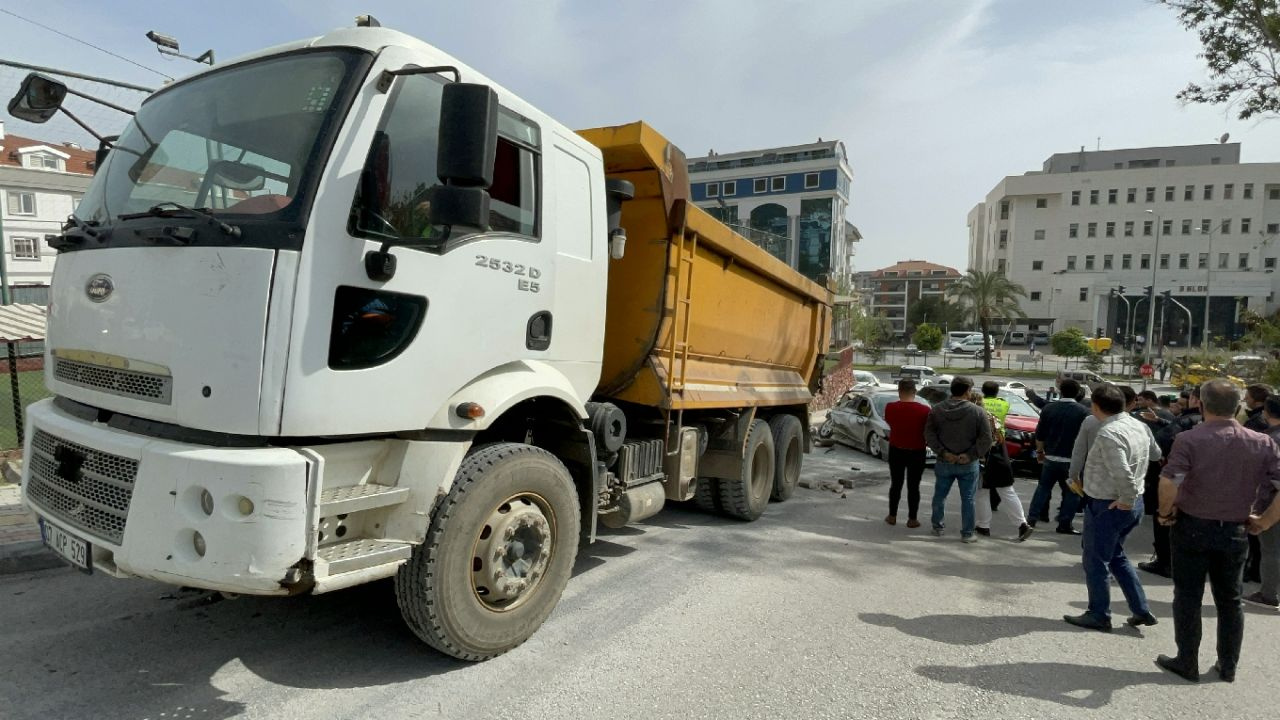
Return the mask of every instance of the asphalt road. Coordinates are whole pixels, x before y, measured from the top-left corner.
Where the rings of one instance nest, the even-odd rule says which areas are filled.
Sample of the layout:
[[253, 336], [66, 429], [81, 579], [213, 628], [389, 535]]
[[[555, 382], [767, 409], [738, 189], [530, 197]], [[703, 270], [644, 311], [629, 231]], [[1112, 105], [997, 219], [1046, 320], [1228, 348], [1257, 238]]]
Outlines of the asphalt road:
[[[854, 487], [842, 494], [804, 489], [751, 525], [679, 509], [666, 511], [649, 522], [607, 535], [584, 554], [558, 609], [531, 641], [505, 656], [477, 666], [446, 659], [420, 644], [402, 626], [386, 583], [311, 598], [219, 600], [147, 582], [116, 580], [61, 570], [0, 578], [0, 716], [8, 720], [82, 718], [608, 718], [1082, 718], [1210, 718], [1274, 716], [1280, 648], [1280, 616], [1249, 610], [1245, 657], [1235, 686], [1210, 681], [1196, 687], [1161, 673], [1152, 663], [1156, 654], [1173, 650], [1168, 581], [1147, 584], [1159, 627], [1105, 635], [1069, 628], [1060, 615], [1081, 612], [1085, 595], [1074, 538], [1041, 534], [1020, 545], [996, 537], [968, 546], [958, 541], [958, 509], [953, 497], [948, 537], [884, 525], [884, 465], [848, 450], [817, 451], [805, 461], [808, 477], [852, 478]], [[1150, 539], [1145, 526], [1130, 540], [1134, 555], [1145, 557]], [[1208, 622], [1202, 667], [1212, 664], [1212, 620]], [[1007, 538], [1014, 530], [998, 515], [994, 532]], [[1022, 480], [1020, 488], [1028, 499], [1033, 484]]]

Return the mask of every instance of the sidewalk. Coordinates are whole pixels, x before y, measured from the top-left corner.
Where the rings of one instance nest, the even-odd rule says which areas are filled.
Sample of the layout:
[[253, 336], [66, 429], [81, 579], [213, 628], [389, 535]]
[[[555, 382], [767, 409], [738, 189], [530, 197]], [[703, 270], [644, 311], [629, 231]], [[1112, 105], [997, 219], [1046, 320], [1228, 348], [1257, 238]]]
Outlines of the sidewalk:
[[43, 546], [36, 520], [20, 502], [20, 486], [0, 481], [0, 575], [40, 570], [61, 566], [66, 564]]

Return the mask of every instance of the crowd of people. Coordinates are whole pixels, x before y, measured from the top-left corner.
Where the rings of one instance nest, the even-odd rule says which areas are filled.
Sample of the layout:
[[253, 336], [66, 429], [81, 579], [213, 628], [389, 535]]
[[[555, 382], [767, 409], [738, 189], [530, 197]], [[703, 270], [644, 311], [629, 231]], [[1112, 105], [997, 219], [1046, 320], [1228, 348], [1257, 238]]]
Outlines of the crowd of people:
[[[890, 486], [888, 524], [895, 526], [905, 485], [909, 528], [920, 527], [921, 482], [930, 450], [935, 456], [930, 522], [933, 536], [946, 535], [946, 502], [954, 488], [960, 493], [960, 541], [971, 544], [990, 534], [994, 512], [1000, 508], [1016, 528], [1016, 542], [1026, 541], [1041, 523], [1048, 523], [1054, 488], [1060, 492], [1055, 533], [1080, 537], [1088, 610], [1063, 617], [1070, 625], [1105, 632], [1112, 631], [1110, 584], [1113, 577], [1128, 605], [1127, 625], [1134, 627], [1157, 625], [1137, 570], [1173, 579], [1173, 619], [1177, 654], [1157, 657], [1158, 666], [1190, 681], [1198, 681], [1203, 595], [1207, 581], [1218, 613], [1216, 674], [1224, 681], [1234, 681], [1243, 641], [1244, 603], [1280, 610], [1280, 396], [1264, 385], [1250, 385], [1243, 393], [1227, 380], [1213, 380], [1173, 398], [1110, 383], [1087, 388], [1071, 378], [1063, 378], [1049, 400], [1030, 392], [1029, 399], [1042, 409], [1036, 432], [1036, 455], [1042, 470], [1030, 505], [1024, 513], [1003, 436], [1009, 404], [998, 396], [999, 384], [988, 381], [975, 393], [973, 380], [959, 375], [951, 382], [950, 397], [930, 407], [916, 400], [916, 382], [906, 378], [898, 384], [899, 401], [888, 404]], [[1154, 517], [1154, 558], [1135, 567], [1124, 552], [1127, 538], [1146, 514]], [[1245, 597], [1244, 582], [1259, 582], [1259, 590]], [[1076, 516], [1083, 516], [1082, 530], [1075, 527]]]

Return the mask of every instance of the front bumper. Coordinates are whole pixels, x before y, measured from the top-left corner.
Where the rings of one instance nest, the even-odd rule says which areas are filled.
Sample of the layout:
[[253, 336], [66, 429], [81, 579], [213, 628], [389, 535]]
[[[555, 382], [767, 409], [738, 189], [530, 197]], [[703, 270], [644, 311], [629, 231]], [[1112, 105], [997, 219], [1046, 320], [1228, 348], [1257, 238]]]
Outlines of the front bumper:
[[292, 591], [285, 583], [298, 580], [297, 570], [290, 572], [306, 555], [310, 506], [309, 463], [302, 455], [288, 448], [220, 448], [151, 439], [72, 416], [47, 399], [29, 406], [24, 447], [23, 499], [36, 514], [90, 543], [93, 569], [117, 576], [138, 576], [167, 583], [245, 594], [284, 595]]

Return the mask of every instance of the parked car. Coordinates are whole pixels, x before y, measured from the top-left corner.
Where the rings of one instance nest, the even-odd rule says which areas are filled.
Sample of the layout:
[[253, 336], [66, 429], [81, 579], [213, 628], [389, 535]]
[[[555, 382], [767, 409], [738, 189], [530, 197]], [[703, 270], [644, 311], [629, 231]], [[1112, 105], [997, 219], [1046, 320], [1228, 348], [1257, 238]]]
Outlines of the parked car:
[[1097, 374], [1090, 371], [1082, 370], [1073, 370], [1069, 371], [1059, 371], [1056, 378], [1055, 384], [1060, 385], [1061, 381], [1069, 377], [1091, 390], [1097, 385], [1106, 383], [1107, 381]]
[[1112, 339], [1108, 337], [1086, 337], [1085, 340], [1088, 347], [1094, 352], [1105, 355], [1109, 355], [1113, 345]]
[[1024, 331], [1010, 331], [1008, 334], [1006, 343], [1013, 345], [1023, 345], [1027, 344], [1029, 340], [1028, 333]]
[[1048, 343], [1050, 339], [1048, 331], [1038, 330], [1030, 333], [1029, 335], [1028, 342], [1038, 345], [1044, 345]]
[[923, 356], [924, 354], [918, 347], [916, 344], [912, 343], [907, 345], [905, 351], [905, 355], [911, 357]]
[[1019, 396], [1026, 399], [1028, 386], [1021, 381], [1014, 380], [1012, 381], [999, 381], [1001, 386], [1002, 390]]
[[853, 374], [854, 383], [853, 387], [857, 388], [861, 387], [884, 388], [896, 388], [896, 384], [886, 383], [882, 381], [875, 375], [869, 371], [855, 370]]
[[[876, 458], [887, 457], [889, 428], [884, 418], [886, 405], [899, 399], [896, 391], [868, 389], [856, 389], [845, 394], [829, 412], [827, 418], [817, 431], [817, 441], [819, 445], [843, 444], [866, 452]], [[932, 451], [926, 451], [926, 461], [931, 462], [935, 459]], [[929, 406], [930, 402], [918, 396], [916, 402]]]
[[915, 380], [919, 388], [932, 385], [950, 385], [953, 376], [938, 373], [931, 367], [923, 365], [901, 365], [897, 375], [899, 379], [909, 378]]
[[[983, 353], [988, 352], [981, 336], [973, 336], [960, 343], [955, 343], [949, 348], [949, 352], [956, 354], [971, 354], [977, 357], [982, 357]], [[997, 347], [993, 342], [990, 346], [992, 352]]]

